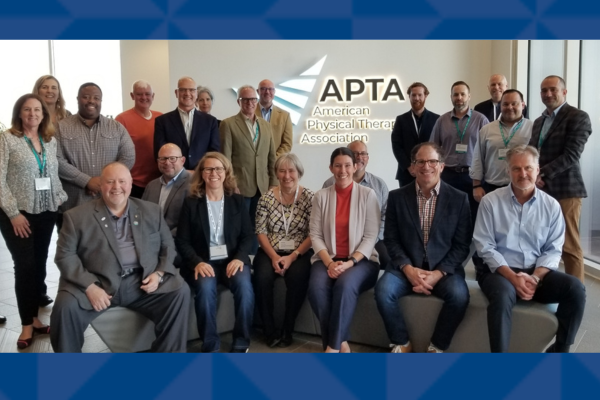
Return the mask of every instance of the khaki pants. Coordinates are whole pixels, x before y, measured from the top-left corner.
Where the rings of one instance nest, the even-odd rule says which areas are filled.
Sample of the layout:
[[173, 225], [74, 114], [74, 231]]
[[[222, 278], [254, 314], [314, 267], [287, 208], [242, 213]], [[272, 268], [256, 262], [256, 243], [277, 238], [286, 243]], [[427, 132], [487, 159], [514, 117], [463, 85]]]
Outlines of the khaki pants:
[[559, 201], [564, 217], [566, 226], [565, 237], [565, 242], [563, 248], [562, 257], [565, 267], [565, 272], [577, 278], [583, 283], [584, 279], [584, 265], [583, 252], [580, 243], [579, 225], [582, 202], [582, 198], [567, 198]]

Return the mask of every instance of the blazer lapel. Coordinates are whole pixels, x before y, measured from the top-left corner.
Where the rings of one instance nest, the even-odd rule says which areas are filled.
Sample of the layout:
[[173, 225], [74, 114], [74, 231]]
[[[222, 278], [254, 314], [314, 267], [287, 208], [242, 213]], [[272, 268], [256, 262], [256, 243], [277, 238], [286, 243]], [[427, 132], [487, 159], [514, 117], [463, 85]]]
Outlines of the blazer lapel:
[[[171, 123], [172, 123], [176, 130], [176, 131], [182, 140], [182, 143], [185, 143], [189, 145], [187, 139], [184, 126], [183, 127], [183, 123], [181, 119], [180, 113], [178, 108], [176, 108], [174, 113], [172, 115]], [[184, 154], [186, 154], [185, 151]], [[183, 148], [182, 151], [184, 150]]]
[[557, 132], [557, 128], [562, 121], [566, 116], [570, 107], [566, 102], [559, 111], [556, 116], [553, 122], [544, 139], [544, 143], [553, 133]]
[[107, 210], [105, 204], [100, 198], [96, 203], [94, 216], [97, 221], [99, 225], [100, 229], [105, 236], [121, 267], [122, 267], [122, 262], [119, 247], [115, 237], [113, 229], [111, 219], [110, 221], [111, 216]]
[[183, 170], [178, 178], [173, 185], [173, 187], [169, 193], [169, 194], [165, 203], [165, 210], [169, 208], [170, 203], [176, 195], [179, 190], [181, 190], [183, 185], [187, 183], [188, 174], [187, 171]]
[[[199, 199], [196, 203], [197, 207], [197, 215], [199, 215], [201, 222], [202, 228], [206, 242], [207, 249], [210, 249], [210, 225], [209, 227], [210, 222], [208, 217], [207, 200], [206, 195]], [[227, 210], [224, 210], [225, 215], [227, 215]], [[225, 233], [226, 233], [225, 225], [223, 228]], [[225, 209], [227, 206], [227, 201], [225, 204]]]
[[145, 243], [147, 243], [145, 230], [143, 229], [144, 225], [141, 223], [143, 220], [143, 216], [141, 211], [134, 202], [130, 200], [129, 203], [129, 215], [128, 215], [130, 227], [128, 228], [131, 230], [134, 242], [138, 244], [135, 247], [138, 260], [141, 260], [141, 249], [143, 249]]
[[404, 196], [405, 202], [405, 206], [407, 209], [407, 213], [410, 217], [415, 229], [419, 234], [420, 239], [422, 244], [424, 244], [423, 234], [420, 221], [418, 204], [416, 196], [416, 187], [417, 186], [413, 185], [411, 190], [407, 192]]
[[256, 148], [255, 148], [247, 126], [243, 115], [242, 114], [238, 114], [238, 118], [236, 118], [236, 123], [238, 127], [239, 131], [249, 144], [251, 149], [253, 149], [256, 153]]
[[434, 217], [431, 224], [430, 229], [430, 238], [435, 233], [437, 229], [437, 225], [441, 224], [440, 220], [442, 220], [444, 215], [446, 215], [446, 209], [448, 206], [448, 192], [447, 194], [448, 187], [444, 188], [445, 185], [443, 183], [440, 187], [440, 193], [438, 196], [436, 203], [436, 207]]

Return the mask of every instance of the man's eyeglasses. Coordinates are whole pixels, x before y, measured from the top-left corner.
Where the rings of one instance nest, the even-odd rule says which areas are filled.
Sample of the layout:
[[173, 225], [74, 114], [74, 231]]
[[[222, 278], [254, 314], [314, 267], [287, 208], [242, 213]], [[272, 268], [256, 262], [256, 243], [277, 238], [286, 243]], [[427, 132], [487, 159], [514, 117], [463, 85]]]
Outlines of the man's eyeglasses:
[[440, 162], [440, 160], [435, 159], [431, 159], [429, 160], [414, 160], [413, 163], [414, 164], [419, 167], [421, 167], [425, 166], [426, 162], [430, 167], [437, 167]]
[[263, 87], [259, 88], [259, 91], [263, 91], [274, 92], [275, 90], [275, 88], [270, 88]]
[[183, 157], [181, 156], [172, 156], [168, 157], [159, 157], [158, 156], [157, 161], [161, 163], [165, 163], [168, 161], [172, 163], [174, 163], [179, 159]]
[[184, 93], [188, 92], [190, 93], [194, 93], [198, 90], [195, 88], [178, 88], [178, 91]]
[[208, 175], [212, 174], [213, 170], [214, 171], [218, 174], [222, 174], [225, 170], [225, 168], [223, 167], [206, 167], [208, 168], [203, 168], [203, 173], [207, 174]]
[[245, 103], [253, 103], [257, 102], [258, 99], [256, 98], [240, 98], [239, 100]]
[[366, 157], [370, 154], [367, 152], [355, 152], [353, 153], [355, 157]]

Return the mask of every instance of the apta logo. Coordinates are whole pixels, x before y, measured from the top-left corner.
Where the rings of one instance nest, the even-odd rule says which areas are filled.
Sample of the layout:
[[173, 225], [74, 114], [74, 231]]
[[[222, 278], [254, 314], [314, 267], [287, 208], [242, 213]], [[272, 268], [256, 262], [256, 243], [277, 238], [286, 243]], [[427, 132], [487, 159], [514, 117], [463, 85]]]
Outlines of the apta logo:
[[[324, 56], [321, 60], [299, 75], [299, 78], [289, 80], [279, 84], [276, 89], [273, 104], [290, 113], [291, 120], [294, 125], [297, 125], [301, 117], [301, 113], [308, 101], [308, 97], [314, 88], [318, 77], [321, 71], [327, 56]], [[237, 96], [237, 88], [232, 88], [236, 94]]]

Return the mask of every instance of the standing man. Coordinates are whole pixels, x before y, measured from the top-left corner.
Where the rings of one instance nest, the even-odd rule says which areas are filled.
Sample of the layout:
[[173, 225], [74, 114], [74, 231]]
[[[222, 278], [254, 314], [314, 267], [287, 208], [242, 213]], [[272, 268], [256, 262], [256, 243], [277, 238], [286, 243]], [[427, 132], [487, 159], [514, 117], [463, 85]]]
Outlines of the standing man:
[[159, 152], [157, 160], [159, 170], [162, 175], [158, 178], [150, 182], [147, 186], [142, 199], [160, 205], [161, 211], [170, 230], [173, 236], [176, 237], [178, 221], [181, 209], [184, 199], [189, 194], [190, 173], [183, 168], [185, 162], [185, 158], [182, 154], [181, 149], [175, 144], [169, 143], [162, 146]]
[[387, 333], [393, 345], [392, 353], [406, 353], [412, 351], [405, 321], [397, 303], [401, 297], [414, 293], [433, 295], [444, 300], [428, 350], [431, 354], [442, 352], [449, 347], [454, 334], [465, 314], [469, 301], [469, 293], [465, 278], [463, 263], [468, 256], [471, 239], [470, 211], [466, 195], [443, 182], [440, 178], [444, 165], [442, 150], [435, 143], [421, 143], [412, 150], [412, 159], [416, 182], [391, 191], [388, 202], [385, 231], [385, 243], [392, 261], [375, 287], [375, 296], [379, 312], [383, 318]]
[[275, 94], [274, 84], [269, 80], [265, 79], [259, 83], [257, 92], [259, 96], [259, 103], [256, 107], [256, 116], [264, 119], [270, 122], [276, 154], [276, 158], [282, 154], [291, 152], [293, 140], [293, 131], [291, 118], [289, 113], [274, 105], [273, 101]]
[[565, 267], [565, 272], [578, 278], [583, 282], [584, 278], [584, 268], [583, 253], [580, 243], [579, 224], [582, 202], [582, 198], [588, 197], [581, 172], [580, 159], [586, 143], [592, 131], [590, 118], [587, 113], [566, 103], [566, 97], [567, 91], [565, 81], [559, 76], [552, 75], [545, 78], [541, 84], [541, 98], [546, 108], [540, 117], [535, 120], [532, 131], [532, 136], [529, 144], [536, 147], [540, 153], [540, 173], [537, 178], [536, 185], [559, 201], [566, 223], [565, 241], [562, 251], [562, 257]]
[[175, 94], [178, 100], [178, 108], [155, 119], [154, 158], [158, 157], [159, 150], [165, 143], [174, 143], [179, 147], [186, 158], [184, 168], [192, 172], [205, 153], [211, 151], [221, 151], [217, 119], [209, 114], [198, 111], [195, 107], [197, 96], [197, 87], [195, 81], [189, 77], [183, 77], [179, 80]]
[[469, 102], [471, 97], [469, 85], [462, 81], [456, 81], [451, 88], [451, 99], [453, 106], [453, 110], [442, 115], [437, 121], [433, 129], [430, 140], [442, 148], [445, 161], [445, 166], [441, 177], [443, 181], [468, 194], [471, 211], [471, 221], [475, 221], [478, 203], [473, 199], [473, 183], [468, 171], [472, 163], [473, 155], [480, 129], [490, 121], [482, 114], [469, 108]]
[[119, 161], [129, 168], [133, 167], [135, 160], [135, 148], [130, 136], [122, 124], [100, 114], [102, 102], [102, 92], [99, 86], [94, 83], [85, 83], [79, 87], [78, 98], [78, 113], [59, 121], [56, 136], [58, 142], [57, 155], [59, 166], [59, 175], [64, 189], [68, 195], [68, 200], [61, 205], [59, 217], [57, 224], [60, 228], [62, 221], [62, 213], [74, 207], [99, 197], [100, 193], [100, 174], [104, 166], [112, 162]]
[[[369, 155], [367, 145], [363, 142], [357, 139], [346, 146], [354, 153], [357, 169], [353, 176], [353, 180], [360, 185], [370, 188], [375, 192], [381, 212], [381, 219], [380, 230], [375, 248], [379, 255], [380, 264], [382, 269], [385, 269], [390, 260], [388, 253], [383, 240], [386, 209], [389, 191], [387, 186], [384, 180], [366, 171], [369, 160]], [[335, 181], [333, 176], [323, 183], [323, 189], [334, 185]]]
[[[391, 136], [392, 148], [395, 157], [398, 163], [396, 178], [399, 182], [400, 187], [405, 185], [414, 181], [414, 177], [410, 172], [411, 162], [410, 154], [412, 149], [418, 144], [429, 141], [432, 130], [439, 116], [425, 108], [425, 102], [429, 92], [426, 86], [418, 81], [409, 86], [407, 92], [411, 105], [411, 110], [401, 115], [397, 116]], [[382, 209], [382, 215], [386, 214]]]
[[151, 86], [147, 81], [139, 80], [133, 83], [132, 92], [129, 94], [134, 102], [134, 107], [118, 115], [115, 120], [121, 123], [127, 130], [134, 144], [136, 153], [136, 159], [131, 171], [133, 182], [131, 196], [137, 198], [141, 198], [148, 183], [160, 175], [157, 168], [153, 155], [155, 119], [163, 113], [151, 110], [154, 97], [154, 93]]
[[474, 150], [473, 161], [470, 170], [470, 176], [473, 181], [473, 197], [479, 203], [483, 196], [500, 187], [507, 186], [510, 182], [510, 176], [506, 168], [506, 154], [509, 148], [522, 144], [528, 144], [531, 136], [533, 122], [523, 117], [524, 103], [522, 93], [514, 89], [509, 89], [502, 94], [501, 105], [501, 117], [497, 120], [493, 121], [481, 128], [478, 141]]
[[[499, 74], [495, 74], [490, 77], [489, 82], [487, 87], [490, 94], [491, 98], [478, 104], [474, 108], [474, 110], [484, 114], [490, 122], [498, 119], [501, 114], [501, 101], [502, 95], [508, 86], [506, 76]], [[524, 104], [523, 114], [526, 119], [527, 117], [527, 108]]]
[[540, 171], [538, 163], [539, 155], [534, 146], [520, 145], [510, 149], [507, 154], [508, 167], [512, 183], [485, 196], [482, 200], [477, 219], [473, 238], [477, 251], [485, 264], [476, 265], [478, 283], [489, 301], [487, 319], [491, 352], [508, 352], [512, 321], [512, 310], [518, 298], [527, 301], [535, 301], [543, 303], [559, 303], [556, 315], [559, 325], [555, 342], [546, 352], [569, 352], [570, 345], [573, 344], [583, 316], [586, 295], [584, 285], [575, 278], [557, 270], [564, 241], [565, 223], [558, 202], [550, 196], [536, 188], [535, 183]]
[[156, 340], [152, 344], [151, 350], [157, 352], [186, 352], [190, 292], [172, 263], [175, 256], [175, 247], [173, 239], [157, 205], [129, 197], [132, 181], [128, 168], [117, 161], [104, 167], [101, 177], [101, 198], [84, 204], [65, 213], [63, 229], [58, 240], [55, 261], [61, 273], [58, 293], [51, 317], [51, 341], [54, 352], [80, 352], [84, 342], [84, 332], [91, 321], [113, 306], [123, 306], [139, 312], [155, 323]]
[[[238, 103], [241, 111], [236, 115], [222, 120], [219, 128], [223, 153], [231, 162], [237, 180], [239, 192], [245, 197], [246, 206], [249, 211], [252, 224], [254, 231], [255, 223], [256, 208], [260, 196], [268, 191], [269, 187], [277, 186], [278, 182], [274, 172], [275, 156], [275, 148], [270, 124], [262, 118], [256, 116], [255, 111], [257, 102], [256, 91], [251, 85], [244, 85], [238, 89]], [[252, 254], [255, 254], [258, 248], [258, 243], [255, 236]]]

